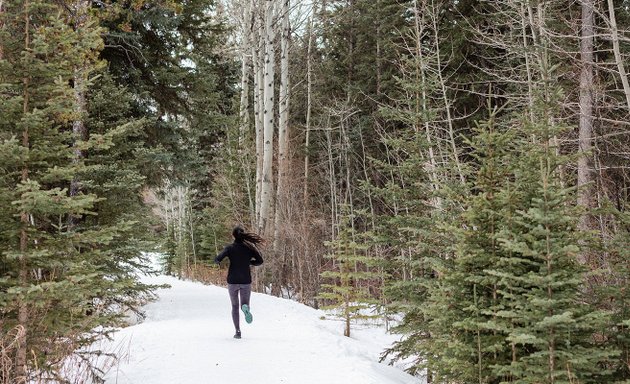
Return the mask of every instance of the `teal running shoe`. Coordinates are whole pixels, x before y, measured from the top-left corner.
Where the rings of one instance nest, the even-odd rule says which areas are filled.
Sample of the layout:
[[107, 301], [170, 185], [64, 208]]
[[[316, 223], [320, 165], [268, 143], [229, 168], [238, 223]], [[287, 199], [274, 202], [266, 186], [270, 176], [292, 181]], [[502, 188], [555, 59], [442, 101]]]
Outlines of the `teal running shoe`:
[[249, 309], [249, 307], [247, 304], [243, 304], [242, 306], [242, 310], [245, 316], [245, 320], [248, 324], [253, 322], [253, 317]]

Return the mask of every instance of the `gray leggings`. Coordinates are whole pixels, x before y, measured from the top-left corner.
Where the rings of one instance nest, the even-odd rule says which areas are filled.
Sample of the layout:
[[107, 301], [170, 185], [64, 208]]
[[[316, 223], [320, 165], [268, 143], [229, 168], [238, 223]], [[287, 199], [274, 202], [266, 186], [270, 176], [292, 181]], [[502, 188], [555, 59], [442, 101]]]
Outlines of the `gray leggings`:
[[[245, 304], [249, 305], [250, 298], [251, 294], [251, 284], [228, 284], [228, 291], [230, 296], [232, 307], [232, 317], [234, 325], [236, 330], [240, 330], [240, 326], [239, 311], [242, 305]], [[239, 292], [240, 294], [240, 305], [239, 302]]]

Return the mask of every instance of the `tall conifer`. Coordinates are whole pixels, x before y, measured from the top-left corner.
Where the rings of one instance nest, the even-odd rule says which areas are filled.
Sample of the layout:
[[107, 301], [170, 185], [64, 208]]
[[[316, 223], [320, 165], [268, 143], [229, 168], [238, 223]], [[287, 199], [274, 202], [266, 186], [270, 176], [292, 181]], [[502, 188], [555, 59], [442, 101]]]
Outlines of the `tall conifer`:
[[[0, 63], [1, 99], [0, 146], [7, 161], [0, 172], [1, 227], [0, 258], [2, 262], [0, 281], [0, 326], [3, 333], [17, 327], [22, 329], [8, 381], [17, 383], [40, 377], [63, 379], [57, 376], [61, 360], [119, 323], [123, 309], [135, 304], [137, 297], [148, 288], [138, 284], [134, 266], [140, 251], [128, 240], [136, 223], [122, 219], [102, 207], [119, 205], [123, 196], [138, 200], [140, 183], [113, 175], [108, 181], [100, 180], [94, 175], [118, 160], [112, 150], [107, 157], [109, 164], [99, 155], [112, 149], [133, 125], [113, 125], [98, 129], [94, 122], [91, 137], [76, 137], [72, 131], [72, 122], [87, 117], [77, 115], [72, 81], [76, 68], [81, 67], [89, 74], [98, 69], [97, 57], [102, 44], [97, 20], [90, 18], [78, 29], [73, 29], [65, 9], [58, 2], [42, 0], [4, 2], [2, 39], [4, 57]], [[70, 186], [73, 180], [80, 180], [81, 188], [71, 193]], [[79, 147], [84, 155], [79, 157], [73, 151]]]
[[372, 305], [376, 303], [369, 291], [368, 285], [364, 283], [371, 279], [379, 280], [378, 274], [370, 269], [374, 264], [375, 260], [367, 255], [368, 246], [365, 240], [369, 234], [365, 233], [357, 234], [352, 223], [355, 219], [355, 215], [348, 213], [348, 208], [344, 207], [343, 217], [340, 221], [338, 236], [335, 240], [326, 243], [331, 252], [325, 256], [332, 261], [332, 268], [321, 273], [322, 278], [326, 279], [328, 283], [322, 284], [322, 292], [319, 296], [325, 301], [325, 307], [335, 311], [336, 315], [344, 321], [344, 336], [351, 337], [351, 325], [354, 321], [377, 316], [368, 314]]
[[481, 127], [473, 147], [480, 168], [472, 188], [475, 194], [461, 220], [453, 230], [456, 240], [454, 265], [434, 291], [426, 311], [431, 320], [436, 342], [428, 345], [429, 352], [436, 357], [436, 377], [442, 382], [513, 383], [597, 383], [607, 380], [606, 363], [615, 351], [600, 348], [594, 341], [595, 334], [604, 324], [604, 314], [586, 303], [581, 286], [585, 280], [585, 271], [577, 262], [576, 256], [581, 246], [588, 246], [587, 237], [576, 230], [578, 214], [572, 207], [575, 190], [564, 187], [559, 178], [559, 167], [567, 161], [550, 143], [559, 128], [549, 122], [549, 95], [538, 101], [535, 124], [515, 119], [512, 125], [498, 130], [492, 119]]

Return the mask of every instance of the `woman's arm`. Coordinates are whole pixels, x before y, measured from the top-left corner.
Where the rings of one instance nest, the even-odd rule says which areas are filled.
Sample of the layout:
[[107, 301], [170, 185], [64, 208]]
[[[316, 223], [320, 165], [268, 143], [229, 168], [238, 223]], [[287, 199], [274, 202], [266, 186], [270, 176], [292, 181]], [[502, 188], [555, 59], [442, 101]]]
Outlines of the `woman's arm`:
[[261, 254], [259, 250], [254, 246], [253, 248], [252, 246], [253, 254], [254, 254], [252, 258], [251, 260], [250, 258], [250, 264], [254, 266], [258, 266], [263, 264], [263, 259]]
[[214, 260], [217, 264], [221, 262], [224, 258], [228, 256], [229, 252], [230, 246], [228, 245], [216, 256]]

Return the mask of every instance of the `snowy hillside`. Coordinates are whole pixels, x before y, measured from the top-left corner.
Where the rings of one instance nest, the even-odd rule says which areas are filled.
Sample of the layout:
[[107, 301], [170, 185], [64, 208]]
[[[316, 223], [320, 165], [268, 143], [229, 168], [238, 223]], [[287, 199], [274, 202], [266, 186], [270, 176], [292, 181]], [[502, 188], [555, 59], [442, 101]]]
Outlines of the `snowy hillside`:
[[106, 377], [108, 384], [199, 384], [203, 383], [226, 384], [272, 384], [285, 383], [308, 384], [414, 384], [422, 382], [394, 367], [377, 363], [380, 352], [396, 338], [379, 329], [357, 329], [353, 338], [342, 337], [342, 323], [332, 320], [321, 320], [324, 313], [292, 301], [254, 293], [251, 300], [254, 323], [241, 325], [243, 340], [233, 339], [233, 328], [230, 315], [230, 303], [226, 289], [178, 280], [172, 277], [160, 276], [148, 279], [151, 283], [168, 284], [173, 288], [158, 291], [159, 300], [146, 306], [147, 319], [143, 323], [123, 329], [116, 334], [110, 348], [122, 348], [126, 355], [118, 366], [111, 369]]

